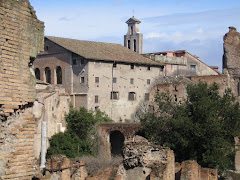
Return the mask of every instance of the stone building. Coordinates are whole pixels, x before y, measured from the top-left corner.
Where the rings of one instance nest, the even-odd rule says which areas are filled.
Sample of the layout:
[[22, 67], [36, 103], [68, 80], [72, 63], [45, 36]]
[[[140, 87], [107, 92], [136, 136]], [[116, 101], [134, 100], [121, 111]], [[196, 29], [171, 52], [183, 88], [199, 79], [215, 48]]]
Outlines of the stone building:
[[158, 52], [142, 54], [145, 56], [155, 61], [160, 62], [166, 64], [166, 76], [195, 76], [218, 75], [219, 73], [214, 65], [213, 69], [201, 61], [198, 57], [191, 54], [185, 50], [180, 50], [176, 51], [172, 51]]
[[164, 76], [164, 65], [144, 57], [118, 44], [84, 41], [55, 37], [45, 37], [45, 51], [39, 54], [34, 63], [36, 77], [41, 80], [48, 83], [55, 84], [66, 89], [66, 92], [70, 94], [73, 106], [77, 108], [83, 106], [89, 109], [95, 110], [99, 109], [105, 112], [116, 122], [126, 122], [130, 121], [131, 117], [134, 113], [139, 103], [145, 101], [149, 101], [149, 94], [152, 83], [160, 76]]
[[94, 110], [100, 109], [108, 114], [110, 118], [117, 122], [124, 122], [135, 121], [134, 116], [137, 109], [142, 104], [149, 99], [149, 94], [150, 90], [156, 83], [160, 77], [169, 76], [211, 75], [216, 75], [220, 74], [186, 51], [179, 51], [145, 54], [144, 56], [137, 54], [142, 52], [142, 34], [139, 33], [139, 25], [140, 21], [133, 17], [126, 22], [128, 25], [128, 33], [124, 36], [124, 40], [126, 48], [118, 44], [85, 41], [55, 37], [45, 37], [45, 51], [38, 56], [34, 62], [36, 78], [42, 81], [64, 87], [71, 96], [72, 103], [74, 107], [78, 108], [82, 106]]

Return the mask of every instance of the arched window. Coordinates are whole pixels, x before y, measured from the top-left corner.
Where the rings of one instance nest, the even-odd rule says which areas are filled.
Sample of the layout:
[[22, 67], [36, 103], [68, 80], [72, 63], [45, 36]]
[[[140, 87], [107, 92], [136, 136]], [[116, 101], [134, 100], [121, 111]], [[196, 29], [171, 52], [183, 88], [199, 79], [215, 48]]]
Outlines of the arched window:
[[131, 26], [131, 34], [129, 35], [133, 35], [133, 26]]
[[131, 49], [131, 44], [129, 39], [128, 42], [128, 49]]
[[58, 84], [62, 84], [62, 69], [59, 65], [56, 69], [57, 85]]
[[35, 75], [36, 79], [40, 80], [40, 71], [37, 67], [35, 70]]
[[110, 134], [111, 151], [111, 153], [114, 157], [115, 156], [123, 155], [122, 149], [124, 144], [124, 139], [125, 141], [124, 135], [119, 131], [112, 131]]
[[47, 83], [51, 83], [51, 71], [49, 67], [46, 67], [45, 70], [45, 75], [46, 81]]
[[134, 39], [134, 50], [136, 53], [136, 39]]

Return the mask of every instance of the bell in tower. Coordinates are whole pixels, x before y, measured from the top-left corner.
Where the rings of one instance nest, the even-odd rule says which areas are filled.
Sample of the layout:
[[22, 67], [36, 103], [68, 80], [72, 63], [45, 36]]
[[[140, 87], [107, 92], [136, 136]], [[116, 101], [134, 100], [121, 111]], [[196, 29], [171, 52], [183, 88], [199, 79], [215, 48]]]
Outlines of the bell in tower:
[[126, 22], [128, 25], [128, 31], [126, 35], [124, 35], [124, 46], [140, 54], [142, 54], [143, 44], [143, 36], [140, 32], [139, 34], [139, 24], [142, 22], [133, 17], [131, 18], [127, 21]]

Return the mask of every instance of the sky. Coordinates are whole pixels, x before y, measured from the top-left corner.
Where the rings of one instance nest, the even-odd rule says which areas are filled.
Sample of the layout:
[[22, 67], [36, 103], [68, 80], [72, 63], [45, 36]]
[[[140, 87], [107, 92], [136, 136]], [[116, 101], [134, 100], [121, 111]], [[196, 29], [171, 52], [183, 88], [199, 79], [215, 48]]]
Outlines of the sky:
[[127, 33], [127, 26], [126, 21], [133, 16], [141, 21], [140, 27], [140, 31], [143, 35], [143, 53], [178, 50], [186, 50], [190, 53], [197, 56], [205, 63], [212, 66], [219, 66], [221, 71], [222, 66], [223, 44], [223, 35], [228, 32], [228, 27], [233, 26], [240, 30], [240, 0], [29, 0], [36, 11], [38, 19], [45, 22], [45, 35], [85, 40], [114, 43], [123, 44], [124, 42], [123, 36]]

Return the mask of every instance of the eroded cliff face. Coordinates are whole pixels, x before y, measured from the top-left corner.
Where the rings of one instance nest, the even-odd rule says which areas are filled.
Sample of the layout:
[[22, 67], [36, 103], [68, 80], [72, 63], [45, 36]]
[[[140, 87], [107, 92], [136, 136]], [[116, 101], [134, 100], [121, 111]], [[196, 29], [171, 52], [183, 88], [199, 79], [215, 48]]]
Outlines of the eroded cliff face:
[[224, 74], [228, 74], [232, 77], [240, 77], [240, 34], [235, 27], [229, 27], [229, 32], [225, 34], [224, 39], [223, 37], [224, 42], [223, 46], [224, 46], [223, 65], [223, 72]]

